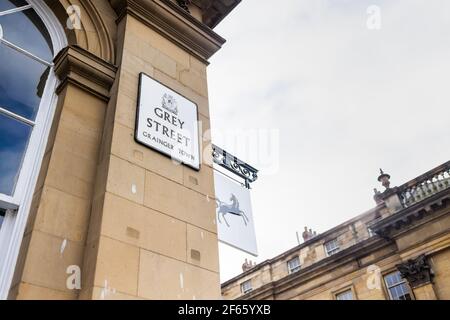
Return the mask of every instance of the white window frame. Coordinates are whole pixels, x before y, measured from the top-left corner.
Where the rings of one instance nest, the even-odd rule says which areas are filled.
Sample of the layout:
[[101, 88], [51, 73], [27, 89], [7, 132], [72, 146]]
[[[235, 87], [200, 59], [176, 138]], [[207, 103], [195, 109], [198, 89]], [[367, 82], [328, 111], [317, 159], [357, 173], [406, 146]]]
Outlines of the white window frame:
[[[395, 301], [401, 301], [399, 300], [393, 299], [393, 297], [390, 289], [404, 284], [407, 289], [410, 296], [411, 300], [413, 300], [413, 294], [410, 288], [406, 279], [402, 278], [400, 272], [398, 271], [394, 271], [389, 273], [388, 273], [383, 276], [384, 283], [386, 287], [387, 292], [389, 296], [389, 299]], [[393, 275], [394, 274], [399, 274], [401, 281], [392, 285], [388, 285], [387, 280], [386, 278], [391, 275]]]
[[[337, 238], [330, 240], [324, 243], [324, 248], [327, 255], [327, 257], [331, 256], [339, 252], [340, 250], [339, 244]], [[335, 246], [331, 249], [328, 248], [328, 244], [330, 244], [331, 243], [335, 243]]]
[[[352, 289], [350, 288], [343, 291], [341, 291], [335, 294], [335, 300], [342, 301], [355, 300], [354, 294]], [[340, 297], [342, 297], [347, 294], [351, 294], [351, 298], [353, 299], [340, 299]]]
[[[298, 272], [301, 268], [300, 259], [298, 256], [296, 256], [287, 261], [288, 273], [290, 274]], [[296, 265], [293, 269], [291, 266], [291, 262], [293, 262], [294, 261], [298, 261], [298, 265]]]
[[[0, 193], [0, 206], [7, 210], [3, 224], [0, 230], [0, 255], [4, 258], [0, 260], [0, 299], [7, 299], [12, 279], [14, 274], [16, 263], [28, 217], [35, 187], [45, 151], [50, 129], [56, 108], [57, 96], [55, 91], [59, 82], [54, 72], [54, 68], [52, 64], [36, 118], [20, 171], [19, 177], [15, 189], [14, 196], [7, 196]], [[52, 41], [55, 56], [64, 48], [67, 46], [67, 39], [63, 28], [54, 14], [42, 0], [26, 0], [39, 16], [46, 27]]]
[[[253, 288], [251, 279], [246, 281], [245, 280], [242, 284], [241, 282], [240, 288], [241, 286], [241, 291], [243, 294], [247, 294], [253, 291]], [[247, 284], [248, 286], [246, 289]]]

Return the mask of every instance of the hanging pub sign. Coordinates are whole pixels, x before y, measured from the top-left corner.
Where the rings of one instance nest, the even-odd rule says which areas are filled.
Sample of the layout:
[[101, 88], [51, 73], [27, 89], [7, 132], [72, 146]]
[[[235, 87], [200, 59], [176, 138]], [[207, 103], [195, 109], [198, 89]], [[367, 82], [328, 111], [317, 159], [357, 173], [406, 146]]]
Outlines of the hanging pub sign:
[[255, 256], [258, 255], [255, 231], [255, 227], [253, 218], [251, 201], [250, 190], [241, 186], [229, 178], [218, 172], [214, 172], [214, 178], [216, 202], [216, 215], [218, 230], [218, 237], [220, 241], [233, 247]]
[[136, 121], [136, 125], [135, 140], [139, 143], [156, 150], [178, 162], [182, 163], [196, 170], [200, 170], [200, 154], [198, 120], [198, 108], [195, 103], [145, 74], [141, 72], [139, 84], [139, 94]]

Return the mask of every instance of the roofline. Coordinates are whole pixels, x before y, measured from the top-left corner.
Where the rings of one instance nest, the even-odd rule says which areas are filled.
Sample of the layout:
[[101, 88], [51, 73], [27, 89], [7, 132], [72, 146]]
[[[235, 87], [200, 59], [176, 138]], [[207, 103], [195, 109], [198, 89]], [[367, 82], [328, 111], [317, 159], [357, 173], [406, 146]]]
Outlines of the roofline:
[[[330, 229], [323, 233], [319, 234], [313, 238], [286, 251], [278, 255], [273, 258], [266, 260], [252, 268], [236, 276], [231, 279], [224, 282], [221, 286], [222, 289], [232, 283], [251, 274], [257, 270], [262, 268], [267, 265], [271, 264], [278, 260], [283, 260], [281, 259], [312, 244], [323, 239], [337, 231], [342, 228], [355, 222], [360, 220], [364, 217], [377, 212], [385, 207], [385, 203], [380, 203], [375, 207], [365, 212]], [[312, 264], [314, 265], [320, 261], [318, 261]]]

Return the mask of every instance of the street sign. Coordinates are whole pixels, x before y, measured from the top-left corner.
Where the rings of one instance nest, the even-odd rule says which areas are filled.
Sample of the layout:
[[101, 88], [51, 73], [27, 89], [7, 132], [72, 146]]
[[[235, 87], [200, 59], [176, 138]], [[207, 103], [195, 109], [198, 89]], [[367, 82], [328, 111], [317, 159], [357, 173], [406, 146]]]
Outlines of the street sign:
[[196, 170], [200, 170], [200, 147], [198, 123], [198, 108], [195, 103], [145, 74], [141, 73], [140, 77], [138, 106], [137, 110], [135, 140], [139, 143], [156, 150], [167, 156]]

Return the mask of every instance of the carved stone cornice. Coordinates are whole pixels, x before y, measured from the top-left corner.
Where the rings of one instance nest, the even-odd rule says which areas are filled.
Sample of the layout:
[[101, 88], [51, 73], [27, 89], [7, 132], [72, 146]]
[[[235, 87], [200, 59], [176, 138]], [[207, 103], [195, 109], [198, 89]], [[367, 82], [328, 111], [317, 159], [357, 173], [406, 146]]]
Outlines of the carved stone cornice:
[[192, 2], [202, 9], [203, 13], [203, 22], [211, 28], [213, 28], [219, 24], [242, 0], [192, 0]]
[[[376, 252], [382, 250], [387, 250], [386, 256], [389, 256], [398, 249], [395, 245], [387, 242], [380, 238], [372, 237], [346, 249], [330, 257], [321, 260], [309, 266], [303, 268], [299, 271], [255, 289], [249, 293], [240, 297], [241, 300], [262, 300], [269, 297], [275, 298], [280, 295], [292, 289], [308, 282], [325, 274], [328, 274], [345, 265], [352, 265], [352, 268], [346, 268], [348, 274], [369, 266], [384, 258], [385, 256], [375, 258], [362, 264], [358, 261], [363, 257], [369, 256], [372, 252]], [[236, 277], [222, 284], [222, 290], [228, 286], [255, 272], [254, 268], [252, 270]], [[266, 266], [274, 263], [274, 260], [269, 260], [261, 265]], [[261, 269], [262, 267], [258, 265], [257, 268]], [[317, 286], [323, 285], [318, 282]]]
[[199, 21], [178, 5], [177, 3], [170, 0], [110, 0], [111, 5], [117, 13], [119, 22], [127, 14], [132, 16], [162, 35], [202, 61], [206, 63], [209, 58], [220, 49], [226, 41], [205, 24]]
[[93, 94], [106, 101], [108, 101], [110, 96], [110, 91], [115, 79], [117, 67], [99, 58], [95, 55], [77, 46], [69, 46], [60, 52], [56, 57], [54, 61], [55, 65], [55, 72], [61, 82], [57, 90], [57, 94], [69, 83], [73, 84]]
[[413, 289], [427, 284], [431, 283], [434, 275], [432, 270], [425, 255], [421, 255], [415, 259], [411, 259], [403, 263], [396, 266], [403, 278], [407, 279], [410, 285]]
[[447, 189], [431, 196], [426, 199], [398, 212], [378, 221], [371, 226], [371, 230], [380, 236], [388, 240], [391, 240], [403, 232], [422, 225], [431, 219], [435, 218], [438, 216], [447, 214], [447, 212], [440, 210], [450, 205], [450, 189]]

